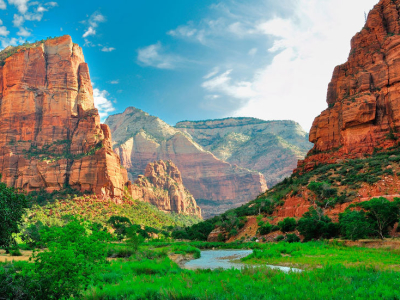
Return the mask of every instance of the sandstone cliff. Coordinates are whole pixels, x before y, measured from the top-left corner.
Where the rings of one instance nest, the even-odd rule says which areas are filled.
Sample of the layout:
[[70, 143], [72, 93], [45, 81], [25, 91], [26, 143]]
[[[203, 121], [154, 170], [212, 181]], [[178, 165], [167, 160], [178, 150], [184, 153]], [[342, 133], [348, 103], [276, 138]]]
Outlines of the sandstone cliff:
[[119, 157], [112, 151], [110, 130], [107, 125], [100, 124], [100, 116], [94, 106], [93, 94], [88, 67], [84, 60], [82, 49], [71, 41], [69, 35], [18, 47], [5, 49], [0, 54], [0, 171], [3, 181], [8, 185], [30, 191], [41, 189], [49, 191], [58, 190], [68, 186], [84, 191], [88, 191], [112, 197], [121, 196], [127, 177], [126, 171], [121, 170]]
[[296, 167], [298, 159], [303, 159], [312, 146], [308, 141], [308, 134], [303, 130], [299, 124], [293, 121], [265, 121], [253, 118], [226, 118], [228, 119], [201, 121], [192, 122], [188, 121], [177, 123], [176, 128], [188, 134], [199, 144], [205, 149], [211, 152], [217, 157], [222, 160], [241, 167], [261, 172], [266, 179], [268, 187], [271, 187], [290, 175]]
[[310, 134], [310, 141], [314, 143], [314, 147], [305, 162], [298, 163], [300, 168], [310, 169], [317, 162], [334, 162], [339, 158], [352, 158], [372, 153], [375, 148], [389, 148], [396, 144], [400, 131], [400, 34], [400, 0], [381, 0], [369, 14], [367, 21], [363, 29], [352, 38], [351, 45], [351, 51], [347, 62], [335, 68], [332, 79], [329, 85], [327, 96], [328, 109], [315, 119]]
[[139, 175], [138, 179], [133, 184], [128, 186], [133, 199], [138, 199], [152, 204], [162, 211], [171, 213], [172, 212], [188, 215], [192, 215], [201, 218], [201, 210], [198, 206], [194, 198], [184, 186], [182, 180], [181, 173], [171, 160], [164, 162], [161, 160], [156, 162], [147, 164], [144, 175]]
[[266, 183], [262, 174], [232, 165], [219, 159], [192, 140], [190, 136], [170, 126], [158, 118], [149, 115], [141, 110], [130, 107], [124, 113], [108, 117], [106, 122], [110, 127], [115, 145], [114, 149], [121, 158], [122, 163], [129, 173], [131, 179], [143, 174], [148, 163], [157, 160], [171, 160], [179, 169], [182, 174], [183, 183], [193, 195], [202, 209], [204, 218], [221, 213], [229, 209], [245, 203], [267, 189]]

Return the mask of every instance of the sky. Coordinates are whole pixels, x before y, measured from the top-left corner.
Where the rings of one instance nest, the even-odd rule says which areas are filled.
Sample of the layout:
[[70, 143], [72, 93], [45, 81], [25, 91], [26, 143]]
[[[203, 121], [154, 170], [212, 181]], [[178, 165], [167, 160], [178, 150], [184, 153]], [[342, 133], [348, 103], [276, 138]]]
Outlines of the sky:
[[309, 130], [315, 117], [326, 108], [326, 92], [334, 67], [345, 62], [349, 54], [351, 37], [364, 26], [366, 16], [378, 0], [159, 0], [146, 1], [140, 0], [84, 0], [35, 1], [31, 0], [0, 0], [0, 48], [67, 34], [82, 47], [94, 87], [95, 104], [103, 121], [109, 115], [122, 112], [129, 106], [134, 106], [160, 118], [172, 125], [182, 120], [200, 120], [231, 117], [252, 117], [268, 120], [293, 120], [299, 122], [305, 130]]

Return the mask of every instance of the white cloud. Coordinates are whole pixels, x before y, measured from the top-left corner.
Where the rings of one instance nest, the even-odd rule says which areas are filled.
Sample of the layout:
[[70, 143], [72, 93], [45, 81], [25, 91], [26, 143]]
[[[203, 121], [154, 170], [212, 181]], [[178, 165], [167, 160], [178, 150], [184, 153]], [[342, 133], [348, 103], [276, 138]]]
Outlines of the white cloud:
[[202, 78], [204, 79], [208, 79], [214, 76], [219, 73], [220, 68], [218, 67], [213, 68], [208, 74], [207, 74]]
[[58, 3], [56, 2], [48, 2], [44, 5], [51, 7], [55, 7], [58, 6]]
[[14, 15], [13, 20], [13, 24], [15, 27], [19, 27], [22, 26], [25, 20], [23, 16], [15, 14]]
[[257, 48], [253, 48], [249, 50], [248, 54], [251, 56], [253, 56], [257, 54], [258, 50]]
[[222, 32], [231, 32], [231, 40], [244, 38], [252, 40], [254, 45], [246, 54], [250, 56], [259, 58], [262, 47], [270, 45], [266, 56], [272, 58], [252, 67], [248, 66], [250, 71], [245, 77], [240, 71], [245, 63], [244, 56], [242, 61], [238, 60], [236, 56], [217, 66], [228, 71], [218, 75], [213, 72], [206, 76], [202, 86], [207, 93], [204, 102], [219, 109], [217, 101], [227, 101], [231, 107], [235, 107], [234, 116], [246, 116], [264, 119], [291, 119], [297, 121], [307, 130], [311, 127], [312, 121], [323, 110], [327, 107], [325, 100], [326, 96], [327, 86], [331, 78], [334, 67], [346, 61], [350, 48], [350, 38], [364, 26], [364, 11], [368, 12], [377, 0], [355, 0], [351, 1], [343, 0], [298, 0], [293, 2], [292, 12], [285, 18], [276, 16], [263, 17], [267, 11], [261, 9], [251, 17], [240, 12], [233, 15], [226, 6], [218, 6], [219, 10], [225, 9], [227, 21], [222, 21], [215, 27], [216, 33], [208, 32], [207, 35], [209, 40]]
[[7, 29], [6, 26], [0, 26], [0, 36], [6, 37], [10, 33]]
[[115, 111], [112, 101], [106, 98], [110, 95], [109, 94], [106, 90], [102, 90], [102, 91], [97, 88], [96, 87], [93, 91], [94, 101], [95, 106], [98, 110], [102, 121], [112, 112]]
[[18, 36], [25, 37], [29, 37], [31, 34], [31, 32], [30, 32], [24, 28], [22, 27], [20, 27], [18, 32], [17, 33]]
[[0, 8], [1, 10], [5, 10], [7, 7], [7, 6], [4, 0], [0, 0]]
[[89, 36], [94, 35], [96, 34], [96, 30], [92, 27], [89, 27], [85, 32], [82, 37], [85, 38]]
[[119, 79], [115, 80], [109, 81], [110, 84], [115, 84], [113, 85], [118, 84], [119, 84]]
[[0, 37], [0, 40], [1, 46], [3, 49], [9, 46], [16, 46], [20, 44], [24, 43], [25, 40], [24, 39], [20, 37], [18, 38], [6, 38]]
[[107, 21], [106, 20], [105, 16], [98, 12], [94, 12], [89, 18], [87, 21], [82, 21], [81, 23], [89, 25], [87, 29], [85, 31], [83, 35], [83, 38], [87, 38], [89, 36], [93, 36], [97, 34], [96, 29], [99, 25], [99, 23], [103, 23]]
[[28, 11], [28, 4], [29, 0], [8, 0], [9, 4], [16, 6], [19, 12], [19, 13], [24, 14]]
[[232, 72], [232, 70], [229, 70], [217, 76], [211, 78], [203, 83], [202, 87], [206, 89], [207, 91], [215, 93], [221, 93], [228, 96], [239, 99], [250, 99], [253, 97], [257, 96], [257, 92], [254, 89], [251, 82], [245, 81], [239, 81], [233, 82], [233, 81], [230, 75]]
[[155, 67], [161, 69], [173, 69], [177, 67], [179, 63], [183, 61], [183, 59], [176, 55], [166, 54], [160, 42], [157, 43], [138, 50], [138, 56], [137, 58], [140, 63], [146, 66], [150, 66]]
[[113, 47], [108, 47], [104, 46], [101, 50], [101, 51], [106, 52], [111, 52], [115, 50], [117, 50]]

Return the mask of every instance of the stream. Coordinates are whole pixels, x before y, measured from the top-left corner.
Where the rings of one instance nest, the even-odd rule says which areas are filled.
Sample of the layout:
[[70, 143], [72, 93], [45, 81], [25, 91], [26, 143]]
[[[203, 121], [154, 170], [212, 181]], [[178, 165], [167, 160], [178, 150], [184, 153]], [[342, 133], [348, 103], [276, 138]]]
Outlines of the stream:
[[190, 270], [199, 269], [215, 269], [219, 268], [228, 269], [234, 268], [236, 269], [240, 269], [251, 266], [256, 267], [266, 266], [272, 269], [278, 269], [286, 273], [291, 271], [296, 272], [301, 272], [302, 270], [294, 268], [280, 266], [266, 265], [248, 265], [238, 262], [233, 262], [238, 260], [251, 254], [254, 250], [206, 250], [201, 252], [201, 257], [197, 259], [186, 262], [183, 267]]

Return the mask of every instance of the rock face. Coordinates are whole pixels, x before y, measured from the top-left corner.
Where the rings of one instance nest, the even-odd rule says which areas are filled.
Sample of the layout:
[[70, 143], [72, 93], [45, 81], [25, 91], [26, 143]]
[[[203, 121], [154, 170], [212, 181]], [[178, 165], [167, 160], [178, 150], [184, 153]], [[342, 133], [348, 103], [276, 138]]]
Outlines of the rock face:
[[232, 165], [217, 158], [211, 153], [205, 150], [188, 135], [170, 126], [158, 118], [149, 115], [141, 110], [132, 107], [126, 109], [124, 113], [108, 117], [106, 122], [110, 127], [113, 136], [115, 152], [121, 157], [122, 163], [130, 174], [131, 179], [143, 174], [148, 163], [157, 160], [171, 160], [179, 169], [182, 174], [183, 183], [195, 198], [198, 204], [202, 209], [205, 218], [221, 213], [229, 209], [245, 203], [267, 189], [266, 181], [261, 173]]
[[192, 122], [188, 121], [177, 123], [176, 128], [188, 134], [199, 144], [205, 149], [211, 152], [217, 157], [222, 160], [241, 167], [261, 172], [266, 179], [268, 187], [271, 187], [288, 177], [296, 167], [298, 159], [303, 159], [312, 146], [308, 141], [308, 134], [303, 130], [299, 124], [293, 121], [268, 121], [252, 118], [226, 118], [228, 119], [201, 121]]
[[133, 198], [145, 201], [155, 206], [160, 210], [166, 212], [175, 212], [180, 214], [191, 215], [201, 218], [201, 210], [198, 206], [194, 198], [184, 186], [182, 180], [181, 174], [172, 161], [163, 161], [161, 160], [147, 165], [144, 176], [140, 175], [133, 185], [128, 186]]
[[364, 28], [354, 36], [351, 42], [351, 51], [347, 62], [335, 68], [331, 82], [328, 87], [327, 100], [329, 107], [316, 118], [310, 132], [310, 141], [314, 143], [314, 147], [305, 162], [300, 162], [299, 167], [307, 169], [316, 162], [332, 162], [340, 157], [350, 158], [373, 152], [375, 148], [388, 148], [394, 145], [400, 132], [400, 0], [381, 0], [370, 12]]
[[113, 197], [121, 196], [127, 179], [126, 171], [121, 170], [119, 157], [112, 151], [110, 130], [107, 125], [100, 124], [100, 116], [94, 106], [93, 94], [88, 66], [85, 62], [81, 48], [73, 43], [69, 35], [16, 48], [7, 48], [0, 53], [0, 168], [2, 181], [11, 186], [29, 191], [44, 189], [48, 191], [58, 190], [68, 186], [81, 190]]

